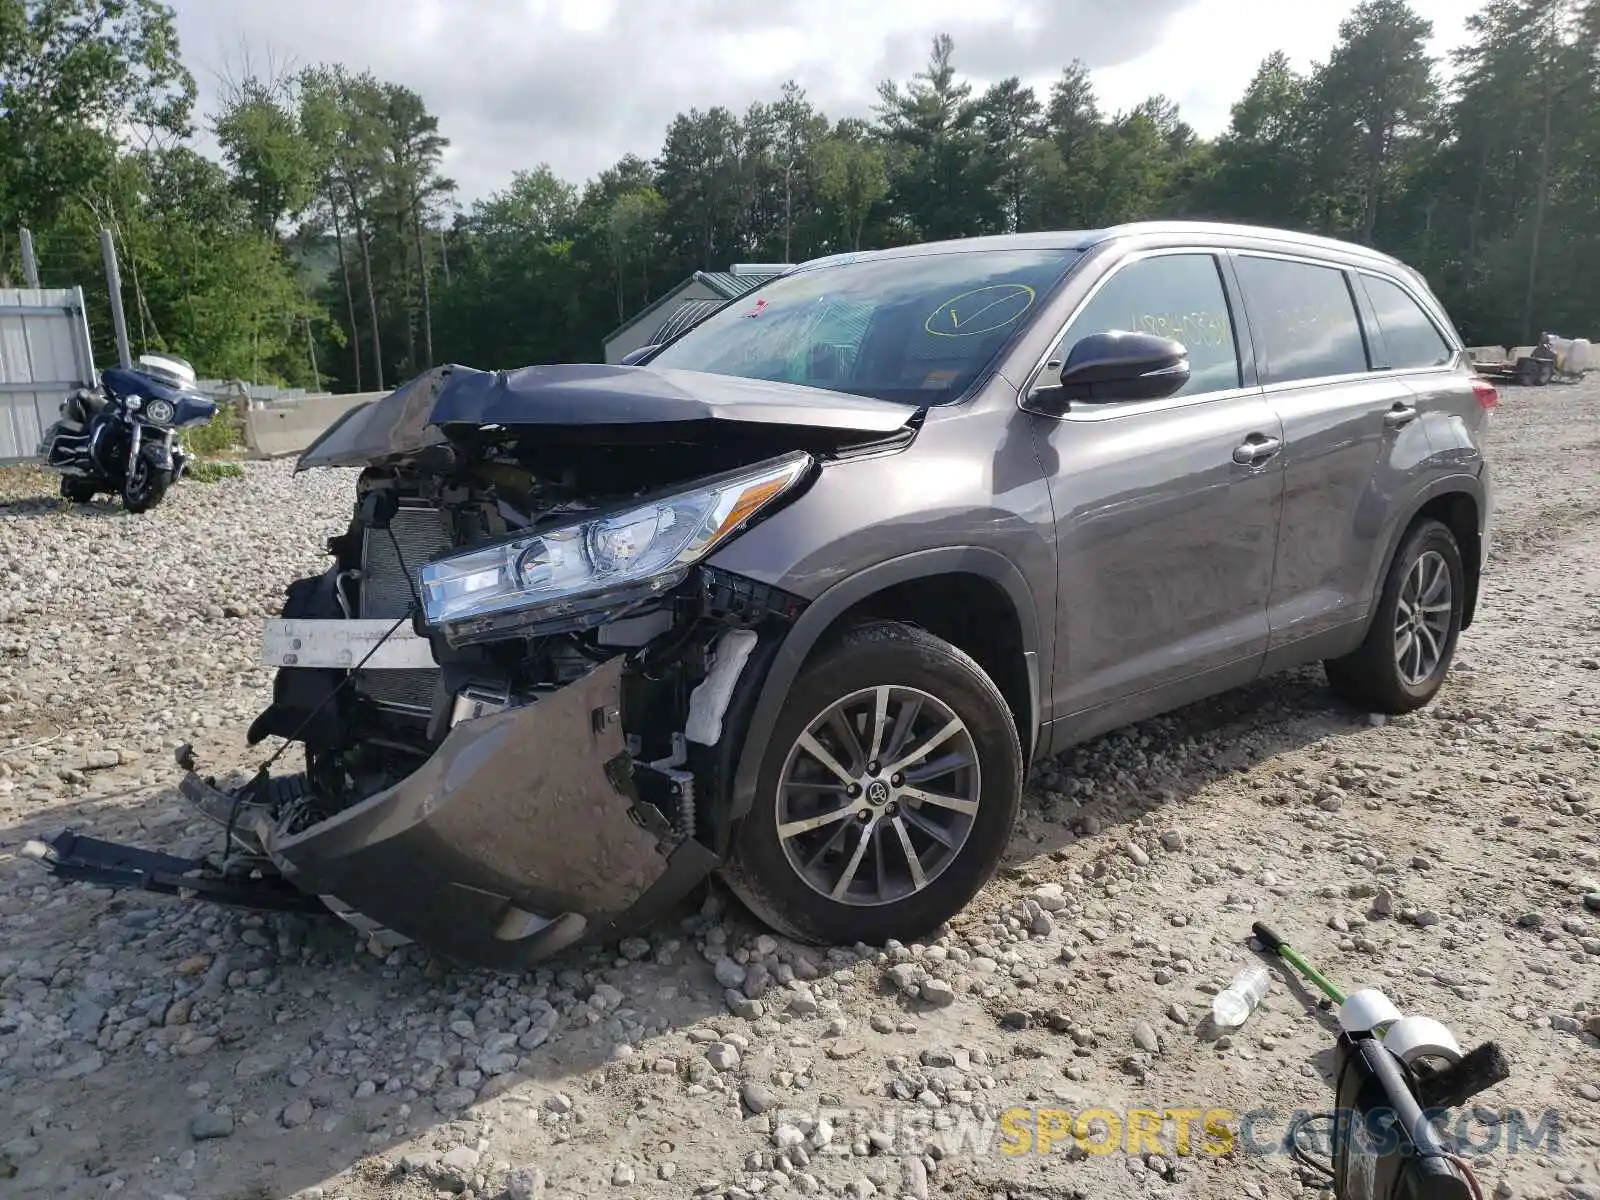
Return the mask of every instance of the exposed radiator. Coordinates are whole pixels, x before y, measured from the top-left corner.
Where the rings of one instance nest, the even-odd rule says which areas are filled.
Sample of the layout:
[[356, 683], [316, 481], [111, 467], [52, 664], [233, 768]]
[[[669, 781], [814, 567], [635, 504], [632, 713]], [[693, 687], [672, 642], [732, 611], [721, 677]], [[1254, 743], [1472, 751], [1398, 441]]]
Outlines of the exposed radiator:
[[[359, 617], [398, 619], [413, 603], [413, 588], [420, 566], [452, 543], [447, 513], [429, 506], [402, 503], [387, 529], [367, 528], [364, 535]], [[389, 708], [424, 715], [431, 711], [435, 685], [439, 675], [438, 669], [358, 671], [355, 683], [358, 689], [375, 702]]]

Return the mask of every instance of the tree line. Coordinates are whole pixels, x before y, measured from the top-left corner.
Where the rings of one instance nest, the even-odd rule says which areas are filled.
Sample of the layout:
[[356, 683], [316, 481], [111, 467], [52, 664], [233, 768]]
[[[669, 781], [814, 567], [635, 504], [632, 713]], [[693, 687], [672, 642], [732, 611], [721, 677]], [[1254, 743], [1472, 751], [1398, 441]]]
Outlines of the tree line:
[[[1013, 77], [980, 89], [961, 75], [953, 40], [941, 35], [913, 78], [880, 84], [872, 119], [827, 117], [795, 82], [741, 112], [719, 106], [675, 115], [654, 160], [628, 155], [580, 186], [532, 162], [495, 193], [463, 205], [441, 167], [449, 140], [419, 92], [337, 64], [241, 71], [226, 83], [215, 111], [199, 115], [169, 9], [157, 0], [0, 0], [0, 284], [19, 282], [16, 229], [34, 230], [48, 283], [93, 285], [101, 276], [97, 230], [114, 231], [134, 344], [184, 353], [206, 375], [346, 390], [381, 390], [441, 361], [489, 367], [598, 359], [605, 334], [695, 270], [995, 232], [1094, 227], [1147, 218], [1225, 219], [1307, 230], [1372, 244], [1424, 270], [1470, 342], [1518, 342], [1545, 330], [1592, 336], [1600, 309], [1600, 0], [1491, 0], [1467, 22], [1462, 46], [1442, 62], [1426, 52], [1433, 30], [1404, 0], [1362, 0], [1343, 23], [1326, 59], [1300, 72], [1280, 53], [1261, 63], [1218, 138], [1199, 138], [1166, 96], [1108, 113], [1083, 62], [1071, 62], [1042, 94]], [[100, 362], [112, 358], [102, 305], [91, 306]], [[221, 149], [221, 162], [194, 149], [202, 125]]]

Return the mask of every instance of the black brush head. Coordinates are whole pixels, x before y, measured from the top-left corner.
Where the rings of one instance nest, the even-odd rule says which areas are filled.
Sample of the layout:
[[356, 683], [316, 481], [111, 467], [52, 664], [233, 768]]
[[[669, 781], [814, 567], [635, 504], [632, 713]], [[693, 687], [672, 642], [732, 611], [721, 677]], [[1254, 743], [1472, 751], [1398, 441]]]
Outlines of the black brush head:
[[1279, 954], [1285, 944], [1282, 938], [1268, 926], [1261, 922], [1255, 922], [1252, 926], [1253, 935], [1266, 951], [1275, 954]]
[[1425, 1109], [1452, 1108], [1510, 1077], [1511, 1069], [1509, 1060], [1496, 1042], [1488, 1041], [1468, 1052], [1459, 1062], [1426, 1074], [1417, 1073], [1417, 1085], [1420, 1104]]

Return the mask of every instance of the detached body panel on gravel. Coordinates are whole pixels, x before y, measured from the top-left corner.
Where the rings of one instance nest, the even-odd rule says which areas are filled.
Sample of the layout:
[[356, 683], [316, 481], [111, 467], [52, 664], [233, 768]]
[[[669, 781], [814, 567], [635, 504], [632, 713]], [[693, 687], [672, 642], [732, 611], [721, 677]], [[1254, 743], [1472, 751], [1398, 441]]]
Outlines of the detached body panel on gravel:
[[1459, 338], [1420, 277], [1368, 249], [1267, 230], [1175, 224], [984, 239], [835, 257], [797, 267], [628, 366], [545, 366], [502, 374], [443, 367], [341, 420], [299, 464], [361, 468], [353, 516], [324, 574], [296, 582], [265, 643], [279, 676], [249, 739], [303, 742], [305, 770], [224, 787], [191, 771], [183, 790], [227, 832], [228, 858], [200, 868], [289, 882], [382, 940], [415, 939], [465, 960], [510, 969], [587, 938], [616, 936], [646, 924], [715, 870], [773, 926], [812, 941], [911, 939], [939, 926], [970, 899], [1000, 861], [1028, 762], [1122, 724], [1318, 659], [1339, 695], [1378, 711], [1401, 712], [1430, 700], [1473, 613], [1492, 511], [1483, 440], [1495, 395], [1467, 366]]

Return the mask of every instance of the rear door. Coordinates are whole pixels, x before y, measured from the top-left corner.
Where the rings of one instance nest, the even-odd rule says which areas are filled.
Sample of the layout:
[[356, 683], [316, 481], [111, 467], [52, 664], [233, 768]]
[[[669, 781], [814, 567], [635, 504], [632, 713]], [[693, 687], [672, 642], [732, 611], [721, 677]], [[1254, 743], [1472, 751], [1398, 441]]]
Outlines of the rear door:
[[[1384, 368], [1393, 372], [1412, 394], [1419, 425], [1428, 444], [1430, 459], [1405, 482], [1413, 490], [1395, 506], [1394, 523], [1405, 520], [1417, 498], [1448, 476], [1472, 475], [1482, 480], [1485, 505], [1491, 499], [1484, 443], [1491, 415], [1456, 332], [1425, 284], [1398, 271], [1392, 275], [1363, 271], [1358, 278], [1376, 328]], [[1478, 555], [1486, 553], [1490, 512], [1480, 512]], [[1387, 563], [1380, 558], [1370, 566], [1367, 591], [1373, 594]], [[1463, 555], [1474, 548], [1462, 546]]]
[[[1215, 679], [1214, 690], [1255, 677], [1263, 659], [1268, 631], [1266, 612], [1277, 534], [1282, 483], [1280, 422], [1254, 386], [1246, 331], [1234, 320], [1235, 303], [1221, 251], [1183, 249], [1136, 254], [1116, 265], [1066, 325], [1038, 376], [1053, 375], [1081, 337], [1116, 330], [1146, 331], [1177, 339], [1188, 348], [1192, 380], [1178, 396], [1151, 402], [1076, 403], [1061, 417], [1036, 417], [1036, 435], [1055, 510], [1060, 581], [1053, 713], [1065, 717], [1095, 709], [1125, 719], [1162, 708], [1186, 679]], [[1073, 728], [1102, 728], [1106, 721], [1091, 719]]]
[[1371, 564], [1384, 553], [1395, 505], [1410, 493], [1410, 481], [1426, 469], [1429, 449], [1414, 395], [1403, 380], [1382, 370], [1381, 345], [1369, 343], [1365, 295], [1353, 274], [1340, 264], [1261, 252], [1237, 251], [1234, 264], [1248, 314], [1265, 396], [1283, 425], [1285, 439], [1283, 511], [1269, 604], [1270, 652], [1337, 629], [1363, 616], [1370, 605]]
[[1475, 472], [1482, 460], [1481, 436], [1488, 418], [1472, 385], [1472, 375], [1461, 365], [1456, 334], [1445, 330], [1413, 286], [1394, 277], [1363, 271], [1357, 277], [1380, 339], [1374, 351], [1383, 357], [1374, 364], [1394, 373], [1414, 395], [1420, 423], [1428, 437], [1434, 471], [1449, 472], [1465, 469]]

